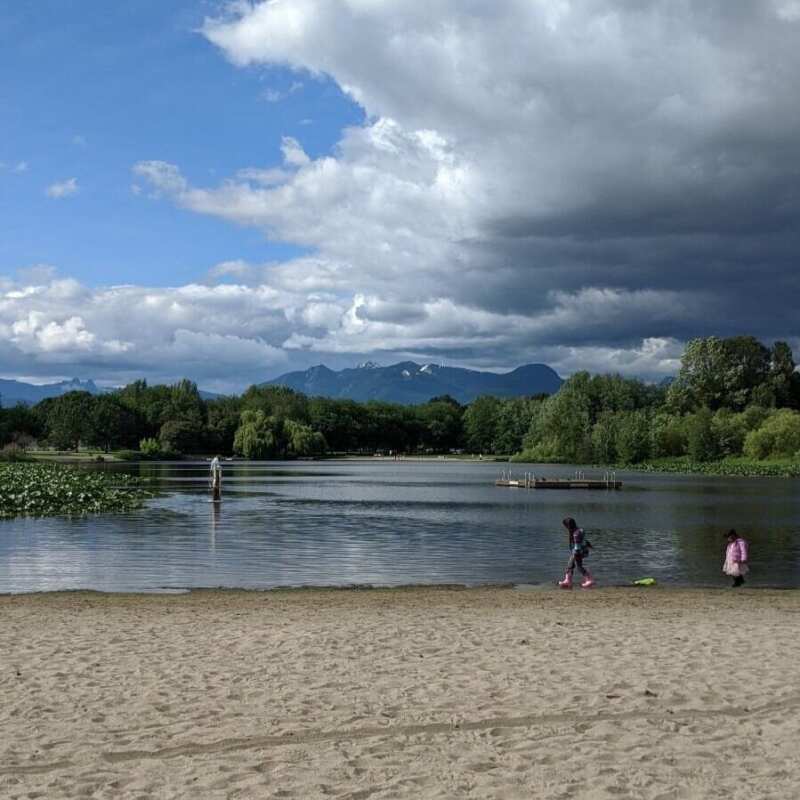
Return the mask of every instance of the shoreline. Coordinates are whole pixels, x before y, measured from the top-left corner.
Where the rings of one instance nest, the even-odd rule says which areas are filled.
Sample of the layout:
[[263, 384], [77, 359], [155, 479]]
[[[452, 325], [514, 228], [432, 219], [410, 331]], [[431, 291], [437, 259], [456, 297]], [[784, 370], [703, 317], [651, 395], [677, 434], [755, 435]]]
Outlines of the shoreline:
[[510, 587], [390, 589], [200, 590], [178, 595], [106, 594], [84, 591], [0, 596], [2, 670], [0, 674], [0, 796], [14, 800], [36, 797], [283, 798], [471, 798], [483, 800], [632, 797], [643, 799], [793, 797], [800, 775], [795, 743], [800, 732], [800, 695], [790, 679], [800, 658], [800, 640], [790, 634], [800, 617], [800, 591], [667, 589], [566, 591], [517, 591]]
[[558, 589], [555, 579], [552, 583], [530, 584], [523, 583], [439, 584], [415, 584], [385, 585], [373, 584], [276, 586], [272, 587], [201, 586], [193, 587], [164, 587], [136, 590], [108, 590], [82, 587], [11, 592], [0, 592], [0, 601], [10, 598], [39, 598], [82, 595], [115, 598], [181, 597], [189, 595], [234, 596], [325, 594], [376, 594], [447, 593], [513, 592], [517, 594], [556, 595], [560, 596], [598, 594], [610, 595], [635, 593], [640, 594], [686, 594], [747, 593], [751, 594], [800, 592], [800, 585], [791, 586], [746, 584], [734, 591], [729, 583], [710, 585], [684, 585], [665, 583], [657, 583], [651, 586], [637, 586], [633, 584], [601, 584], [585, 590], [577, 586], [570, 590]]

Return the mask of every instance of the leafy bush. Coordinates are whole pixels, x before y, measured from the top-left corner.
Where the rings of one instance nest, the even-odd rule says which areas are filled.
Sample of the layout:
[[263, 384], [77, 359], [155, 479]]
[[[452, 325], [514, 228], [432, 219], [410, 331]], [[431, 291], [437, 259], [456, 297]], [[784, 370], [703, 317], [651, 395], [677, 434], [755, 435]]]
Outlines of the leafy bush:
[[787, 457], [794, 456], [800, 449], [800, 413], [789, 409], [782, 409], [769, 416], [758, 429], [750, 431], [745, 439], [744, 452], [748, 457], [759, 459]]
[[162, 453], [162, 449], [159, 440], [152, 438], [143, 438], [139, 444], [139, 450], [142, 455], [146, 457], [159, 457]]

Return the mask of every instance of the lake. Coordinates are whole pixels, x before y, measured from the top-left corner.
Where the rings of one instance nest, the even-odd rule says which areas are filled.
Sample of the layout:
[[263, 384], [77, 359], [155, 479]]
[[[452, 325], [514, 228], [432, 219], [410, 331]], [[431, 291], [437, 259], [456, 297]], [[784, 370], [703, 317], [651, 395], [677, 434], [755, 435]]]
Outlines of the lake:
[[[734, 526], [752, 542], [750, 586], [797, 587], [800, 583], [800, 479], [751, 479], [616, 473], [626, 483], [621, 491], [529, 490], [494, 487], [505, 464], [437, 460], [397, 462], [377, 459], [312, 462], [225, 462], [223, 502], [219, 508], [208, 502], [207, 462], [108, 464], [103, 468], [150, 476], [164, 493], [134, 513], [77, 518], [19, 519], [0, 522], [0, 593], [86, 588], [108, 591], [165, 591], [199, 587], [264, 588], [286, 586], [525, 583], [550, 584], [562, 576], [568, 553], [561, 518], [573, 515], [596, 547], [587, 563], [601, 585], [624, 584], [646, 575], [671, 585], [727, 585], [728, 579], [721, 574], [725, 530]], [[539, 476], [570, 477], [575, 467], [513, 465], [515, 476], [533, 468]], [[602, 470], [585, 469], [587, 477], [602, 477]]]

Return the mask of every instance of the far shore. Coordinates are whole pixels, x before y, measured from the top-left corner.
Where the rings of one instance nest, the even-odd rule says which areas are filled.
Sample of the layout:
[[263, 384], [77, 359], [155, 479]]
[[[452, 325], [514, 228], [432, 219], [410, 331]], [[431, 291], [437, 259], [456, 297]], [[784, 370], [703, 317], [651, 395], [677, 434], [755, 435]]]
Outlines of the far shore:
[[673, 798], [792, 797], [800, 781], [796, 744], [800, 730], [800, 696], [792, 679], [800, 656], [800, 640], [794, 634], [800, 614], [800, 591], [680, 589], [673, 588], [520, 591], [509, 587], [412, 587], [369, 591], [318, 589], [258, 591], [204, 590], [175, 595], [62, 592], [0, 597], [2, 672], [0, 679], [0, 797], [28, 797], [392, 798], [579, 798], [634, 797], [644, 800]]
[[[671, 474], [722, 477], [769, 477], [792, 478], [800, 477], [800, 462], [795, 459], [756, 461], [743, 458], [732, 458], [707, 462], [693, 462], [686, 457], [653, 459], [638, 464], [571, 464], [559, 461], [547, 462], [527, 460], [524, 454], [505, 455], [489, 454], [384, 454], [332, 453], [318, 456], [268, 460], [263, 463], [301, 463], [341, 461], [371, 463], [399, 462], [422, 463], [460, 463], [464, 464], [507, 463], [517, 470], [533, 466], [550, 468], [594, 470], [600, 473], [610, 470], [663, 475]], [[68, 452], [33, 451], [28, 454], [34, 460], [70, 464], [113, 463], [117, 464], [170, 463], [209, 461], [213, 454], [193, 454], [175, 458], [130, 458], [130, 452], [123, 458], [113, 452], [86, 451]], [[247, 463], [248, 459], [227, 456], [223, 464]]]

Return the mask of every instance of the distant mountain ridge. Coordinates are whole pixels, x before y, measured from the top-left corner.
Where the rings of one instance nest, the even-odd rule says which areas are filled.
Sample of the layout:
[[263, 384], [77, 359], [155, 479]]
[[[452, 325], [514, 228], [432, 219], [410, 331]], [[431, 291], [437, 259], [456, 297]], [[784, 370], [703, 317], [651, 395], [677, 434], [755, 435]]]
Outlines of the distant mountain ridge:
[[[0, 406], [5, 407], [11, 407], [20, 403], [27, 405], [34, 405], [44, 399], [59, 396], [72, 391], [84, 391], [94, 395], [100, 395], [114, 391], [113, 388], [98, 387], [91, 378], [84, 381], [77, 378], [55, 383], [37, 385], [9, 379], [0, 379]], [[223, 396], [217, 393], [197, 389], [203, 400], [212, 400]]]
[[308, 395], [361, 401], [378, 400], [406, 404], [425, 403], [433, 397], [448, 394], [461, 403], [468, 403], [482, 395], [506, 397], [552, 394], [558, 391], [563, 381], [551, 367], [543, 364], [528, 364], [502, 374], [407, 361], [384, 367], [369, 361], [357, 367], [335, 371], [323, 365], [314, 366], [304, 371], [289, 372], [261, 385], [283, 385]]
[[[284, 374], [261, 385], [284, 385], [308, 395], [361, 401], [380, 400], [410, 405], [426, 402], [433, 397], [448, 394], [461, 403], [467, 403], [482, 395], [508, 397], [550, 394], [558, 391], [563, 381], [553, 369], [543, 364], [527, 364], [503, 374], [405, 361], [389, 366], [381, 366], [373, 362], [365, 362], [357, 367], [335, 371], [323, 365]], [[31, 406], [44, 399], [59, 396], [71, 391], [85, 391], [97, 396], [113, 390], [97, 386], [93, 379], [83, 380], [75, 378], [59, 382], [39, 385], [0, 378], [0, 405], [10, 407], [20, 403]], [[219, 397], [216, 393], [199, 390], [201, 397], [207, 400]]]
[[3, 407], [9, 407], [21, 403], [28, 405], [33, 405], [47, 398], [59, 396], [71, 391], [85, 391], [95, 395], [103, 394], [105, 390], [97, 387], [93, 380], [80, 381], [77, 377], [73, 379], [56, 383], [38, 385], [30, 384], [14, 380], [0, 379], [0, 401]]

